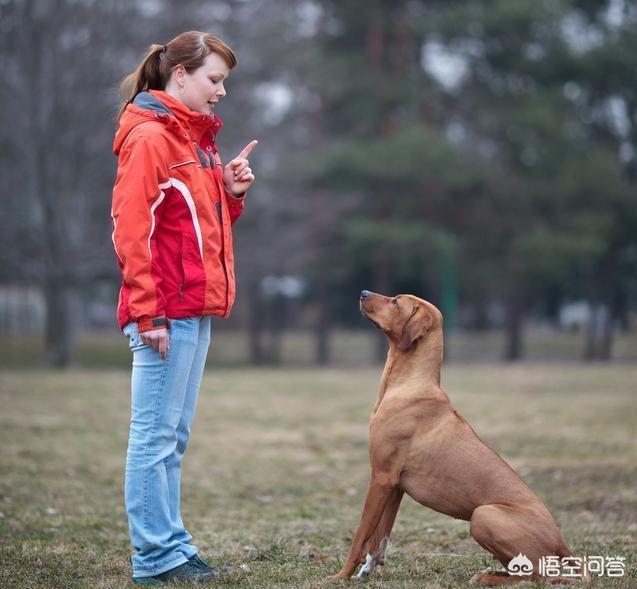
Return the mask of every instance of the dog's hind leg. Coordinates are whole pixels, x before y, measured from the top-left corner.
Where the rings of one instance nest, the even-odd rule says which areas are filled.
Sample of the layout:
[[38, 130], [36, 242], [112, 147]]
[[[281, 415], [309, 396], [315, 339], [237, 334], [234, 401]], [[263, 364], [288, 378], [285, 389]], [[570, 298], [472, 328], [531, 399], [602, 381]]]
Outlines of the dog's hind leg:
[[[559, 557], [570, 556], [571, 552], [565, 544], [554, 521], [546, 509], [541, 505], [528, 505], [523, 507], [499, 504], [489, 504], [475, 508], [470, 521], [470, 531], [473, 538], [496, 558], [506, 568], [516, 556], [523, 555], [528, 564], [528, 570], [519, 575], [512, 576], [505, 572], [497, 572], [485, 571], [474, 576], [471, 582], [491, 585], [513, 584], [525, 580], [533, 580], [541, 577], [536, 567], [543, 556], [555, 556]], [[545, 578], [548, 583], [557, 584], [568, 584], [574, 581], [561, 577]]]
[[378, 526], [366, 545], [366, 561], [359, 571], [357, 575], [359, 579], [371, 573], [376, 565], [383, 565], [387, 545], [404, 492], [397, 487], [389, 499]]

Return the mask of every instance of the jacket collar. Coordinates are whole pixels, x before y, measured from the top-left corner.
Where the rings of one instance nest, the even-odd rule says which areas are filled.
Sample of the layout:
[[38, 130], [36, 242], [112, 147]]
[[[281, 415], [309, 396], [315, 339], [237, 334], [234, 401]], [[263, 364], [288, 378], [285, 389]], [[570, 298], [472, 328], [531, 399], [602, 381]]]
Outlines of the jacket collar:
[[133, 102], [134, 105], [144, 110], [152, 111], [161, 118], [168, 117], [175, 119], [184, 132], [189, 134], [199, 141], [203, 134], [209, 129], [212, 134], [212, 142], [215, 143], [216, 136], [224, 124], [216, 114], [207, 115], [193, 111], [180, 101], [163, 91], [156, 90], [138, 93]]

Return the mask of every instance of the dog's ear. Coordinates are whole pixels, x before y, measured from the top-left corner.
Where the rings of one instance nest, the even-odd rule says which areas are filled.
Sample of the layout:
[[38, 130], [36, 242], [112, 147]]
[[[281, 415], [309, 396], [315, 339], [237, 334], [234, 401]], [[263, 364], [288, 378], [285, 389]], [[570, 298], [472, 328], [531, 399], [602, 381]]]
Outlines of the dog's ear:
[[409, 350], [417, 339], [426, 335], [431, 328], [433, 321], [429, 312], [425, 308], [418, 306], [414, 310], [403, 326], [401, 334], [397, 344], [399, 350], [403, 352]]

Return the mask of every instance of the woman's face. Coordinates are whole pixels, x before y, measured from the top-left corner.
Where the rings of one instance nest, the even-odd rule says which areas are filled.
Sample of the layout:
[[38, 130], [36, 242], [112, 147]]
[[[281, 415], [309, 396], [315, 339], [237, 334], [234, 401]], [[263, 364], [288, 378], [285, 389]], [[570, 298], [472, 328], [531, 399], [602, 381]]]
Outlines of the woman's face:
[[179, 99], [192, 110], [204, 114], [211, 115], [217, 102], [226, 95], [224, 80], [229, 76], [229, 68], [221, 56], [215, 53], [210, 53], [205, 59], [203, 65], [189, 73], [183, 70], [177, 73], [178, 82], [183, 89], [179, 94]]

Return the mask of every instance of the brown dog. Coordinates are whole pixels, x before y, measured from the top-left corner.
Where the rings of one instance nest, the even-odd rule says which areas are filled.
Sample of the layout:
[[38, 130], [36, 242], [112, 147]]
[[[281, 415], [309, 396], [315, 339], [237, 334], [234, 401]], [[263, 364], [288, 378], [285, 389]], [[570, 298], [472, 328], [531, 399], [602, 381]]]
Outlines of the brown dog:
[[[409, 294], [390, 298], [363, 290], [360, 301], [362, 314], [386, 334], [390, 345], [387, 361], [381, 378], [378, 397], [371, 416], [369, 435], [371, 477], [359, 526], [352, 543], [349, 555], [341, 571], [329, 579], [346, 579], [352, 575], [359, 563], [365, 563], [358, 576], [369, 574], [377, 564], [383, 564], [386, 546], [404, 492], [423, 505], [458, 519], [469, 521], [471, 536], [506, 567], [521, 552], [532, 564], [535, 571], [527, 576], [512, 576], [505, 572], [485, 571], [474, 576], [472, 581], [489, 585], [507, 584], [538, 577], [538, 560], [544, 556], [566, 557], [571, 555], [552, 516], [540, 500], [498, 454], [481, 441], [466, 420], [454, 408], [439, 382], [443, 352], [442, 315], [435, 306]], [[569, 582], [561, 577], [551, 577], [551, 583]]]

